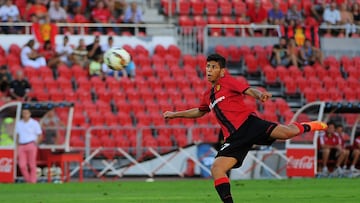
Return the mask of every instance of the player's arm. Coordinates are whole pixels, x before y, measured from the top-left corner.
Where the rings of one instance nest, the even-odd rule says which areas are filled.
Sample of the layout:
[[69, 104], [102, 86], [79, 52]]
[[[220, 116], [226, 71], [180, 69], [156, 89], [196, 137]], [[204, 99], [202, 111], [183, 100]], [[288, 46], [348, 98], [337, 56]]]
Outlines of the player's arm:
[[268, 92], [262, 92], [259, 90], [255, 88], [249, 87], [251, 88], [246, 89], [244, 93], [247, 95], [254, 97], [254, 98], [259, 100], [263, 102], [267, 101], [268, 99], [272, 97], [272, 94]]
[[165, 119], [182, 118], [196, 118], [201, 117], [207, 113], [207, 111], [200, 111], [199, 108], [193, 108], [191, 109], [190, 109], [182, 111], [175, 111], [177, 112], [168, 111], [164, 112], [163, 116], [164, 116]]

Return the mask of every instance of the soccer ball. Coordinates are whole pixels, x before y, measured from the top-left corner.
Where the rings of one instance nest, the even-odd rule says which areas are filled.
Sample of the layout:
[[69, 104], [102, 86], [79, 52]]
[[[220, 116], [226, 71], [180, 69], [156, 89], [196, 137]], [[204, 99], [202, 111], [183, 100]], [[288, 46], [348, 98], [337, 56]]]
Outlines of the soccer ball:
[[111, 69], [116, 70], [120, 70], [122, 69], [130, 63], [130, 55], [125, 49], [121, 48], [111, 48], [105, 52], [103, 58], [104, 56], [104, 63]]

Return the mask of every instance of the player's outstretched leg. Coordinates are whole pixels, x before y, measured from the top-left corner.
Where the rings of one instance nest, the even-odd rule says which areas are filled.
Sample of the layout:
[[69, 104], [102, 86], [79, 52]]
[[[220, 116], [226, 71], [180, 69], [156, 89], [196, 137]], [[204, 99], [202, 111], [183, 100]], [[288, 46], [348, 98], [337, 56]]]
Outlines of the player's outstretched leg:
[[274, 128], [274, 129], [271, 134], [271, 137], [277, 139], [282, 139], [284, 140], [289, 139], [298, 135], [306, 132], [322, 130], [326, 130], [328, 126], [327, 125], [326, 123], [319, 121], [311, 121], [309, 122], [305, 122], [299, 123], [295, 122], [288, 125], [284, 125], [280, 124]]

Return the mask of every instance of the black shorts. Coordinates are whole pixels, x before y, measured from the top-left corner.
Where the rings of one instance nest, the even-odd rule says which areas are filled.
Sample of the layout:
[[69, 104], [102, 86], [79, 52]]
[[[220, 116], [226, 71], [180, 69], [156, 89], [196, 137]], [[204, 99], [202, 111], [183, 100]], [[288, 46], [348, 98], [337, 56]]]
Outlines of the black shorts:
[[233, 157], [237, 159], [237, 164], [232, 168], [237, 168], [241, 166], [248, 152], [254, 144], [259, 145], [270, 145], [276, 140], [272, 138], [271, 139], [270, 135], [273, 130], [277, 125], [276, 123], [270, 122], [259, 118], [251, 114], [246, 121], [232, 134], [227, 138], [225, 142], [220, 149], [215, 157]]

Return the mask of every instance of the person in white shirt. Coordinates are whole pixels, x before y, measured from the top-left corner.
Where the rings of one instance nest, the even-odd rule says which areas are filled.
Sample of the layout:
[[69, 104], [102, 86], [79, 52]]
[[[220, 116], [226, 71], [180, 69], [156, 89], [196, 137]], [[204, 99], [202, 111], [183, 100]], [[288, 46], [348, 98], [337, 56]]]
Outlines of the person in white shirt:
[[22, 48], [20, 56], [21, 60], [23, 66], [29, 66], [34, 68], [37, 69], [43, 66], [46, 66], [46, 59], [41, 55], [34, 49], [35, 42], [32, 38], [31, 40], [29, 40], [27, 44]]
[[23, 109], [21, 113], [22, 113], [22, 119], [18, 122], [16, 126], [17, 142], [18, 158], [20, 171], [23, 176], [25, 181], [29, 183], [36, 183], [37, 181], [36, 171], [37, 149], [37, 145], [41, 139], [42, 130], [40, 126], [39, 122], [32, 118], [31, 117], [31, 113], [29, 109]]
[[56, 22], [54, 23], [61, 22], [66, 22], [67, 18], [67, 14], [64, 8], [60, 6], [60, 1], [58, 0], [52, 0], [50, 7], [48, 11], [51, 22]]
[[[15, 22], [19, 22], [20, 20], [20, 14], [18, 9], [16, 5], [13, 4], [13, 0], [6, 0], [5, 4], [2, 5], [0, 9], [0, 18], [2, 22], [6, 22], [10, 23]], [[15, 34], [22, 30], [21, 29], [20, 27], [12, 26], [4, 26], [3, 25], [2, 30], [5, 34]], [[1, 27], [0, 29], [1, 31]]]
[[67, 65], [70, 66], [72, 65], [74, 61], [72, 53], [73, 53], [73, 49], [71, 45], [69, 43], [69, 37], [65, 35], [63, 39], [63, 43], [58, 44], [56, 47], [56, 53], [60, 56], [60, 60]]
[[[323, 22], [324, 20], [323, 26], [330, 25], [339, 25], [341, 21], [341, 18], [339, 10], [337, 8], [336, 2], [334, 1], [332, 1], [330, 5], [330, 7], [326, 8], [323, 14]], [[330, 34], [331, 32], [330, 28], [329, 30], [328, 28], [327, 33]]]

